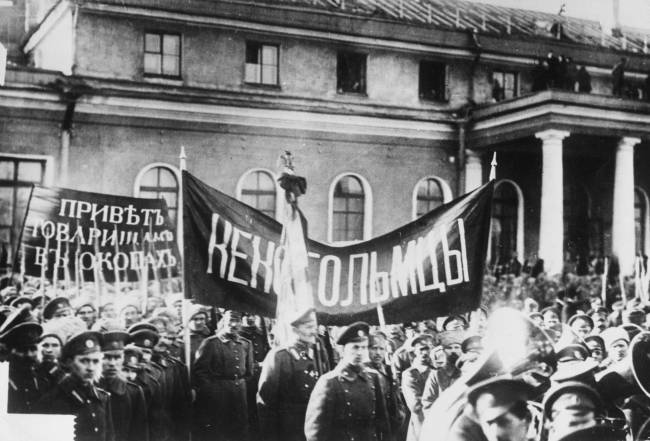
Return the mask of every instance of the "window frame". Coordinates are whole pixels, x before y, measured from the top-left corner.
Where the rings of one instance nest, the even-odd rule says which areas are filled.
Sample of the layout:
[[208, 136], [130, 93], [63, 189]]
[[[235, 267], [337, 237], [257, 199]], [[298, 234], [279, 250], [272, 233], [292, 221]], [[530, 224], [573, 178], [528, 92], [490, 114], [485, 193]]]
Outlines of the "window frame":
[[358, 173], [350, 172], [339, 173], [331, 182], [328, 194], [328, 206], [327, 243], [337, 246], [343, 246], [358, 242], [357, 240], [349, 241], [333, 241], [334, 198], [334, 194], [337, 184], [343, 177], [350, 176], [357, 178], [361, 183], [364, 194], [363, 232], [361, 241], [369, 240], [372, 236], [373, 204], [373, 196], [372, 189], [367, 179]]
[[[336, 55], [337, 55], [336, 64], [336, 90], [338, 95], [348, 95], [367, 96], [367, 91], [368, 83], [367, 79], [368, 67], [368, 53], [352, 49], [338, 49]], [[342, 85], [342, 73], [341, 58], [346, 55], [357, 56], [363, 58], [363, 63], [361, 75], [362, 76], [361, 81], [362, 86], [360, 91], [353, 91], [343, 90]]]
[[[179, 169], [171, 164], [161, 162], [157, 162], [146, 165], [138, 173], [134, 181], [134, 192], [133, 190], [134, 197], [141, 197], [140, 193], [142, 185], [140, 183], [145, 174], [155, 168], [166, 168], [172, 173], [176, 180], [177, 185], [176, 192], [176, 196], [175, 219], [170, 219], [175, 226], [179, 223], [178, 215], [180, 210], [181, 198], [181, 174]], [[167, 206], [168, 214], [171, 207]]]
[[514, 77], [514, 81], [515, 83], [513, 91], [513, 96], [509, 98], [505, 96], [505, 80], [501, 86], [504, 91], [504, 97], [502, 101], [519, 97], [520, 95], [520, 87], [521, 83], [520, 78], [520, 72], [511, 70], [492, 69], [490, 77], [492, 81], [490, 82], [493, 87], [495, 76], [495, 74], [501, 74], [504, 79], [507, 74], [512, 74]]
[[[14, 163], [14, 177], [11, 181], [7, 180], [0, 180], [0, 187], [12, 188], [12, 204], [16, 202], [17, 188], [28, 188], [34, 185], [51, 186], [53, 183], [53, 157], [48, 155], [10, 154], [12, 153], [0, 153], [0, 160], [5, 161], [10, 161]], [[29, 181], [20, 181], [25, 185], [5, 185], [5, 183], [14, 183], [18, 182], [18, 178], [16, 164], [22, 162], [36, 162], [41, 164], [41, 181], [37, 183]], [[14, 223], [16, 220], [15, 205], [12, 208], [12, 224], [8, 226], [4, 225], [1, 228], [9, 228], [9, 249], [7, 250], [12, 259], [16, 257], [20, 240], [22, 236], [24, 228], [24, 221], [28, 211], [24, 212], [23, 219], [17, 220], [21, 225], [18, 237], [14, 237]], [[27, 200], [26, 210], [28, 209], [29, 199]]]
[[[149, 78], [159, 78], [177, 80], [182, 79], [183, 57], [183, 35], [178, 32], [172, 32], [156, 30], [144, 30], [142, 64], [143, 62], [143, 76]], [[172, 75], [164, 74], [162, 69], [164, 56], [163, 52], [164, 37], [167, 36], [174, 36], [178, 37], [179, 52], [178, 55], [178, 75]], [[155, 54], [157, 53], [147, 51], [146, 43], [148, 34], [157, 35], [160, 39], [160, 52], [158, 54], [161, 58], [161, 73], [155, 73], [147, 72], [146, 69], [145, 58], [147, 53], [151, 54]]]
[[420, 185], [427, 181], [431, 179], [436, 181], [441, 189], [443, 199], [441, 204], [445, 204], [449, 202], [453, 199], [453, 196], [451, 188], [447, 182], [443, 179], [437, 176], [431, 175], [419, 179], [413, 188], [412, 199], [412, 212], [411, 214], [412, 220], [418, 219], [417, 213], [418, 191]]
[[[443, 61], [428, 59], [421, 59], [418, 65], [418, 93], [419, 99], [426, 102], [439, 103], [445, 103], [449, 102], [449, 94], [450, 68], [449, 64]], [[431, 65], [440, 65], [444, 70], [444, 80], [442, 86], [443, 97], [441, 99], [435, 98], [422, 92], [423, 81], [422, 76], [424, 63], [428, 63]]]
[[263, 172], [269, 174], [275, 186], [275, 216], [270, 216], [279, 222], [281, 222], [283, 217], [282, 214], [282, 202], [284, 195], [283, 190], [280, 186], [277, 180], [278, 176], [270, 170], [265, 168], [252, 168], [243, 173], [240, 177], [236, 185], [235, 196], [238, 201], [243, 202], [242, 198], [244, 190], [244, 185], [247, 179], [252, 173]]
[[[245, 40], [244, 62], [243, 83], [248, 86], [268, 88], [276, 89], [280, 89], [280, 60], [281, 52], [279, 43], [274, 43], [264, 42], [257, 40]], [[248, 44], [260, 45], [259, 46], [262, 51], [264, 46], [276, 47], [276, 62], [275, 69], [276, 67], [275, 83], [271, 84], [263, 83], [261, 80], [263, 77], [263, 62], [258, 64], [260, 67], [260, 82], [248, 81], [246, 77], [246, 71], [248, 63], [246, 59], [246, 55], [249, 49]]]
[[[639, 186], [634, 187], [635, 194], [639, 194], [643, 204], [642, 211], [642, 217], [640, 220], [642, 229], [643, 239], [641, 244], [642, 248], [641, 252], [647, 256], [650, 251], [650, 199], [647, 192], [643, 188]], [[636, 211], [637, 205], [635, 202], [635, 225], [636, 223]], [[635, 236], [635, 248], [637, 240], [636, 235]]]
[[[517, 201], [517, 213], [515, 239], [515, 249], [517, 252], [519, 259], [525, 259], [524, 236], [525, 218], [524, 220], [525, 208], [525, 201], [523, 193], [520, 186], [515, 181], [508, 179], [500, 179], [495, 184], [494, 190], [496, 194], [497, 187], [504, 184], [508, 184], [512, 186], [516, 195]], [[492, 254], [492, 234], [493, 230], [492, 223], [492, 219], [494, 216], [493, 212], [490, 221], [490, 226], [488, 240], [488, 263], [494, 263], [494, 256]]]

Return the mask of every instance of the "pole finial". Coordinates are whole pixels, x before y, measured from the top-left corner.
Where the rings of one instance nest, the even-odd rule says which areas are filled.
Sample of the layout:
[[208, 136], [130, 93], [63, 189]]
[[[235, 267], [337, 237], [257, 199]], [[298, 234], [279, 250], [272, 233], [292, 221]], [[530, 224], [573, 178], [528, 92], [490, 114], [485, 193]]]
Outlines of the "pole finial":
[[179, 167], [181, 171], [187, 169], [186, 165], [186, 161], [187, 157], [185, 148], [182, 144], [181, 146], [179, 156]]
[[494, 151], [491, 163], [491, 166], [489, 178], [490, 181], [496, 179], [497, 156], [497, 155], [496, 151], [495, 153]]

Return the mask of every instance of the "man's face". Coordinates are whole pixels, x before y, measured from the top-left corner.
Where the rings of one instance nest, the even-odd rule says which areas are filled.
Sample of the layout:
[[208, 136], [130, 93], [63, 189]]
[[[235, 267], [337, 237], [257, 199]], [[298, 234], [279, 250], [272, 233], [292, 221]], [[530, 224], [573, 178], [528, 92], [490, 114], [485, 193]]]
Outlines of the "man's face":
[[33, 345], [23, 346], [23, 347], [12, 349], [12, 353], [28, 362], [35, 363], [38, 361], [38, 348], [35, 344]]
[[446, 357], [444, 350], [438, 350], [433, 353], [433, 366], [435, 369], [439, 369], [445, 365], [447, 360]]
[[179, 301], [174, 302], [174, 306], [178, 317], [182, 317], [182, 301], [179, 300]]
[[628, 344], [625, 340], [616, 340], [610, 347], [608, 353], [609, 357], [615, 362], [623, 360], [627, 354]]
[[423, 364], [425, 365], [429, 365], [431, 361], [430, 357], [430, 353], [431, 349], [427, 341], [421, 341], [414, 345], [413, 353], [415, 357], [413, 363]]
[[255, 327], [256, 325], [256, 319], [254, 315], [246, 314], [243, 317], [242, 323], [244, 327]]
[[125, 377], [128, 381], [135, 381], [137, 376], [137, 371], [133, 369], [127, 367], [123, 367], [122, 371]]
[[89, 325], [89, 326], [93, 324], [95, 320], [95, 313], [94, 309], [89, 306], [84, 306], [78, 310], [77, 315], [79, 318]]
[[462, 354], [461, 345], [459, 344], [454, 343], [452, 344], [446, 345], [443, 349], [445, 353], [445, 355], [447, 359], [450, 363], [455, 363]]
[[592, 330], [591, 326], [589, 322], [580, 318], [579, 319], [575, 319], [571, 326], [572, 330], [580, 337], [583, 338], [589, 335]]
[[125, 308], [122, 312], [124, 322], [126, 327], [130, 326], [139, 321], [139, 314], [138, 309], [132, 306], [130, 306]]
[[107, 304], [102, 308], [101, 317], [102, 318], [107, 318], [109, 319], [116, 318], [116, 310], [114, 305], [112, 304]]
[[545, 327], [549, 329], [554, 329], [559, 323], [559, 318], [557, 314], [553, 312], [547, 312], [543, 315], [544, 323]]
[[580, 392], [576, 391], [563, 394], [554, 402], [551, 408], [550, 423], [550, 429], [557, 437], [569, 431], [592, 426], [596, 424], [595, 415], [594, 411], [595, 407], [591, 399]]
[[593, 340], [590, 340], [586, 342], [586, 344], [590, 351], [591, 357], [591, 358], [598, 362], [601, 362], [604, 358], [604, 352], [601, 346], [598, 342]]
[[55, 361], [59, 358], [61, 351], [61, 346], [60, 341], [56, 338], [52, 336], [44, 337], [39, 344], [40, 353], [42, 361]]
[[102, 366], [102, 352], [94, 352], [89, 354], [76, 355], [71, 361], [69, 366], [71, 374], [75, 375], [79, 378], [88, 383], [91, 383], [99, 378]]
[[224, 321], [224, 331], [230, 334], [234, 333], [238, 333], [241, 329], [242, 323], [240, 318], [232, 315], [228, 315]]
[[316, 339], [318, 334], [318, 328], [315, 316], [312, 315], [312, 319], [293, 327], [295, 333], [296, 333], [298, 340], [310, 344], [316, 343]]
[[383, 363], [386, 357], [387, 349], [387, 343], [384, 339], [380, 338], [373, 338], [372, 345], [369, 346], [369, 357], [371, 362], [377, 365]]
[[192, 331], [197, 331], [205, 327], [206, 325], [206, 315], [202, 313], [197, 313], [199, 314], [196, 314], [190, 319], [189, 324], [189, 329]]
[[600, 314], [593, 314], [591, 317], [594, 322], [594, 328], [600, 332], [607, 328], [606, 323], [606, 318], [604, 315]]
[[449, 331], [458, 330], [462, 330], [465, 328], [465, 324], [461, 319], [457, 318], [453, 318], [446, 324], [444, 329]]
[[530, 421], [525, 418], [520, 418], [510, 412], [507, 412], [492, 420], [486, 420], [479, 418], [482, 430], [488, 441], [523, 441], [527, 440], [527, 435]]
[[71, 308], [64, 306], [62, 306], [54, 313], [52, 318], [60, 318], [65, 317], [72, 316], [72, 312]]
[[119, 373], [122, 369], [124, 358], [123, 351], [108, 351], [103, 353], [102, 371], [102, 375], [107, 378], [112, 378], [117, 377]]
[[366, 339], [359, 342], [350, 342], [343, 346], [343, 358], [347, 363], [352, 365], [359, 366], [363, 364], [368, 358], [368, 340]]

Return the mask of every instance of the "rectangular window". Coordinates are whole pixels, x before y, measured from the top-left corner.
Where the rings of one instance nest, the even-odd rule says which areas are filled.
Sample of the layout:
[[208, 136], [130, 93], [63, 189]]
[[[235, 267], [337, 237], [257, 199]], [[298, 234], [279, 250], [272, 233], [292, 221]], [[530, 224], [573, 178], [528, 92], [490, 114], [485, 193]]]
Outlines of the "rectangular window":
[[519, 92], [518, 75], [516, 72], [493, 71], [492, 76], [492, 84], [493, 88], [492, 95], [496, 101], [500, 101], [504, 99], [510, 99], [518, 96]]
[[181, 37], [177, 34], [169, 34], [146, 32], [145, 37], [144, 66], [144, 73], [147, 75], [169, 77], [180, 77], [181, 45]]
[[338, 93], [366, 93], [366, 66], [367, 54], [345, 51], [338, 52], [337, 63], [337, 87]]
[[419, 81], [419, 95], [421, 99], [429, 100], [433, 101], [444, 102], [448, 100], [448, 73], [447, 66], [443, 63], [424, 60], [420, 62]]
[[7, 253], [9, 264], [13, 259], [13, 253], [18, 242], [27, 206], [32, 184], [43, 184], [45, 169], [45, 161], [0, 156], [0, 255]]
[[278, 56], [279, 50], [278, 46], [251, 42], [247, 42], [246, 46], [245, 77], [244, 82], [253, 84], [272, 85], [274, 86], [279, 84], [278, 74], [279, 72], [279, 58]]

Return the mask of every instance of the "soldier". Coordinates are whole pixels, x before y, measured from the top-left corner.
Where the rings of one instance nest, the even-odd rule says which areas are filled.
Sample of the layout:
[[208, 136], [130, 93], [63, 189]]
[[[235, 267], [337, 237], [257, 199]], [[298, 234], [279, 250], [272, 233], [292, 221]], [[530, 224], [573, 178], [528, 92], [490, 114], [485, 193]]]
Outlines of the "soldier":
[[246, 387], [246, 379], [253, 375], [253, 352], [251, 343], [239, 336], [241, 325], [241, 313], [233, 311], [226, 311], [220, 323], [220, 328], [215, 336], [210, 337], [203, 341], [197, 352], [197, 356], [193, 369], [192, 387], [196, 391], [195, 414], [198, 439], [246, 441], [249, 435], [248, 411]]
[[411, 367], [402, 373], [402, 391], [404, 399], [411, 415], [410, 416], [407, 440], [415, 441], [419, 439], [421, 427], [424, 417], [424, 405], [422, 401], [423, 393], [427, 379], [432, 371], [429, 341], [425, 335], [421, 335], [413, 340], [411, 344], [414, 357]]
[[76, 441], [114, 441], [114, 433], [110, 399], [110, 394], [102, 389], [95, 387], [93, 383], [100, 378], [102, 357], [101, 350], [102, 337], [100, 333], [92, 331], [86, 331], [71, 338], [64, 346], [62, 352], [62, 363], [66, 364], [69, 374], [51, 390], [40, 398], [36, 406], [38, 413], [61, 414], [67, 414], [76, 416]]
[[91, 329], [97, 318], [96, 310], [93, 304], [89, 303], [85, 303], [81, 305], [76, 309], [75, 315], [85, 322], [87, 326], [87, 329]]
[[10, 326], [3, 326], [5, 330], [0, 336], [0, 343], [6, 345], [10, 352], [8, 360], [9, 368], [8, 411], [12, 413], [33, 413], [35, 404], [43, 392], [44, 386], [43, 382], [39, 380], [36, 372], [37, 362], [37, 346], [42, 329], [39, 324], [31, 322], [16, 323], [17, 314], [12, 316], [4, 323]]
[[143, 390], [136, 384], [121, 378], [122, 367], [124, 360], [124, 346], [130, 334], [120, 331], [104, 332], [102, 346], [103, 355], [102, 376], [98, 385], [111, 394], [111, 410], [113, 419], [116, 441], [145, 441], [149, 440], [147, 409]]
[[62, 320], [51, 320], [43, 325], [43, 332], [40, 338], [39, 347], [41, 361], [36, 370], [39, 379], [43, 380], [43, 392], [49, 390], [53, 387], [66, 375], [60, 364], [60, 360], [61, 351], [65, 338], [62, 332], [61, 325]]
[[44, 322], [54, 318], [58, 318], [70, 316], [72, 315], [72, 310], [70, 302], [67, 298], [63, 297], [57, 297], [47, 303], [44, 308], [42, 313]]
[[568, 321], [568, 324], [576, 335], [582, 339], [590, 335], [594, 327], [593, 319], [589, 316], [583, 313], [579, 312], [571, 317]]
[[400, 394], [399, 388], [393, 377], [391, 370], [391, 366], [386, 363], [386, 357], [388, 345], [387, 337], [381, 332], [377, 331], [371, 333], [369, 337], [369, 361], [366, 365], [366, 368], [377, 375], [379, 379], [381, 390], [385, 400], [390, 423], [392, 439], [397, 441], [402, 426], [405, 420], [406, 415]]
[[617, 327], [613, 328], [609, 328], [602, 332], [600, 336], [601, 336], [604, 342], [608, 357], [606, 361], [609, 364], [618, 362], [624, 359], [627, 354], [629, 343], [630, 341], [628, 333], [621, 327]]
[[[203, 341], [211, 335], [211, 333], [206, 324], [208, 316], [202, 305], [192, 305], [190, 309], [188, 326], [190, 333], [190, 362], [193, 364], [195, 360], [196, 352]], [[183, 330], [179, 335], [182, 337]]]
[[[444, 366], [434, 371], [431, 371], [426, 381], [422, 394], [422, 405], [424, 409], [430, 408], [444, 390], [453, 384], [461, 375], [461, 371], [457, 366], [457, 362], [462, 354], [462, 343], [464, 343], [464, 333], [461, 331], [446, 331], [440, 335], [443, 348], [446, 357], [446, 362]], [[468, 351], [472, 348], [472, 342], [474, 345], [473, 350], [476, 350], [477, 341], [475, 337], [467, 340], [465, 347]]]
[[363, 365], [368, 356], [368, 324], [358, 321], [345, 329], [337, 340], [337, 344], [342, 346], [342, 358], [334, 370], [324, 375], [317, 381], [308, 403], [305, 422], [305, 433], [307, 441], [354, 440], [358, 441], [381, 440], [389, 440], [391, 431], [386, 406], [377, 375], [364, 369]]
[[315, 349], [317, 338], [317, 324], [314, 310], [310, 309], [292, 319], [291, 326], [296, 339], [289, 346], [270, 351], [264, 361], [260, 378], [257, 400], [262, 438], [271, 441], [297, 441], [305, 439], [304, 430], [305, 415], [309, 398], [318, 378], [328, 370], [328, 361], [324, 351], [319, 354]]
[[262, 367], [261, 365], [270, 349], [266, 334], [256, 322], [256, 315], [244, 314], [242, 324], [240, 335], [252, 344], [254, 361], [253, 366], [253, 375], [248, 379], [246, 384], [249, 421], [251, 428], [251, 434], [254, 439], [259, 439], [259, 422], [256, 404], [256, 396], [258, 389], [258, 385]]
[[549, 431], [549, 440], [555, 440], [572, 430], [583, 428], [595, 425], [597, 416], [603, 413], [603, 404], [600, 396], [595, 389], [583, 383], [575, 381], [567, 381], [551, 388], [544, 396], [543, 404], [545, 423], [545, 428]]

